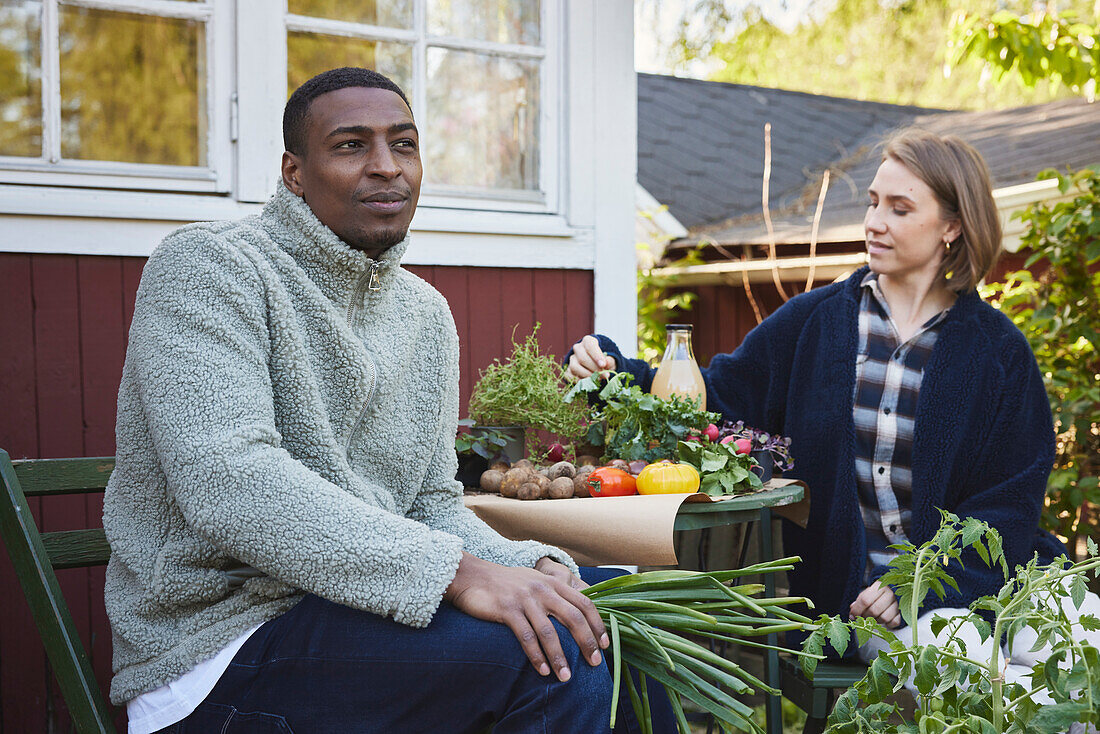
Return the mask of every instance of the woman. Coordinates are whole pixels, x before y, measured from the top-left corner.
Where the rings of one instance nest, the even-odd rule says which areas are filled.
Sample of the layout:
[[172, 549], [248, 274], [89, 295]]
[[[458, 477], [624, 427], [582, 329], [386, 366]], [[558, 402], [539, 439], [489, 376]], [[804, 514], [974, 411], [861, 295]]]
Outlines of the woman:
[[[987, 168], [979, 154], [962, 140], [908, 129], [886, 142], [881, 166], [869, 188], [865, 230], [869, 264], [841, 282], [794, 297], [751, 332], [735, 352], [715, 357], [704, 371], [708, 408], [753, 426], [790, 437], [797, 465], [790, 475], [805, 480], [812, 491], [811, 517], [805, 529], [785, 523], [785, 549], [804, 560], [790, 576], [791, 594], [809, 596], [823, 613], [873, 617], [890, 629], [902, 625], [894, 591], [878, 582], [895, 552], [888, 546], [908, 540], [918, 545], [932, 537], [941, 523], [938, 508], [984, 520], [999, 529], [1010, 569], [1037, 554], [1046, 562], [1066, 552], [1055, 536], [1039, 529], [1039, 518], [1054, 454], [1054, 430], [1044, 385], [1027, 341], [1008, 318], [981, 300], [974, 287], [990, 270], [1000, 250], [1001, 230]], [[971, 552], [964, 567], [951, 566], [959, 588], [925, 601], [918, 624], [932, 641], [928, 622], [934, 609], [945, 615], [1001, 588], [1001, 572], [984, 564]], [[648, 391], [654, 371], [640, 360], [625, 359], [615, 344], [604, 336], [587, 336], [575, 345], [568, 368], [578, 378], [606, 368], [626, 370]], [[872, 659], [877, 650], [869, 644], [859, 654]], [[1100, 610], [1100, 601], [1091, 596], [1092, 614]]]

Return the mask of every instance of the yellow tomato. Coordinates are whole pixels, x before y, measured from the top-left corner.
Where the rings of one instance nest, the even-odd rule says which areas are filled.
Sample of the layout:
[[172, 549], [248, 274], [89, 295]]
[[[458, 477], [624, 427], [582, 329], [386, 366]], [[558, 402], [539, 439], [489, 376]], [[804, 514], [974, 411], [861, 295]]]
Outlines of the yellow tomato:
[[637, 477], [637, 489], [639, 494], [646, 495], [672, 493], [691, 493], [697, 491], [700, 484], [700, 477], [697, 471], [689, 464], [676, 464], [668, 462], [661, 462], [646, 466]]

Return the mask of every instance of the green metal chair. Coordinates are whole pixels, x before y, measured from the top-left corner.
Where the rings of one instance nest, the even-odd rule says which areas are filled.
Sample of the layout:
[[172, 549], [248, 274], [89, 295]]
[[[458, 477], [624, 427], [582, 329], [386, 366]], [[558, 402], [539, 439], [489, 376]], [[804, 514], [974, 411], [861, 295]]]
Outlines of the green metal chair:
[[111, 710], [98, 687], [85, 649], [78, 635], [54, 570], [105, 565], [111, 552], [102, 528], [40, 533], [34, 521], [26, 497], [102, 492], [115, 465], [114, 457], [12, 461], [6, 451], [0, 448], [0, 468], [4, 489], [0, 504], [0, 532], [23, 590], [75, 728], [79, 734], [115, 734]]
[[863, 678], [867, 671], [867, 665], [857, 662], [824, 661], [818, 664], [812, 679], [805, 677], [798, 661], [790, 657], [782, 657], [780, 663], [782, 695], [807, 713], [807, 720], [803, 729], [803, 734], [821, 734], [826, 727], [826, 719], [838, 696], [838, 690], [843, 691]]

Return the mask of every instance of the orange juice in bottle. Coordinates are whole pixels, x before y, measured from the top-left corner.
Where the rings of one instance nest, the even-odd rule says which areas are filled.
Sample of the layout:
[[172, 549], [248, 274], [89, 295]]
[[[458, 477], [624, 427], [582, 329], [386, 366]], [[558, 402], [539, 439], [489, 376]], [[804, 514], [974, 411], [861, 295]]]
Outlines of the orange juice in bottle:
[[656, 396], [667, 400], [674, 394], [698, 400], [698, 409], [706, 410], [706, 395], [704, 381], [693, 354], [691, 339], [692, 326], [685, 324], [668, 324], [666, 328], [666, 348], [653, 380], [650, 392]]

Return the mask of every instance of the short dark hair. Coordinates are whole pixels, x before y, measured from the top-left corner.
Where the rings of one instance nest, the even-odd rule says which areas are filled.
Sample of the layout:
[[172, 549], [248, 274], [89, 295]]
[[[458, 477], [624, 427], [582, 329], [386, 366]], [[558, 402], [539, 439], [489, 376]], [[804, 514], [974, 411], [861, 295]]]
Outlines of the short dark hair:
[[283, 118], [283, 132], [285, 150], [299, 155], [303, 152], [310, 107], [313, 100], [322, 94], [344, 88], [354, 87], [380, 88], [395, 92], [411, 108], [407, 98], [401, 88], [389, 78], [371, 69], [355, 67], [340, 67], [323, 72], [306, 81], [293, 92], [285, 106]]

